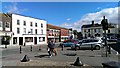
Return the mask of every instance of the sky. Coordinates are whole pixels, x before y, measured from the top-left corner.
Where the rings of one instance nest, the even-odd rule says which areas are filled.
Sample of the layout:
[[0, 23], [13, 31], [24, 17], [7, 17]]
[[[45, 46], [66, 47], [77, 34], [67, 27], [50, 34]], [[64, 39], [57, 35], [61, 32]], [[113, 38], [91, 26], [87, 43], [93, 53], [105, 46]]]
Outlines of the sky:
[[56, 25], [57, 26], [68, 28], [72, 28], [78, 31], [81, 31], [81, 26], [85, 24], [90, 24], [93, 19], [95, 22], [96, 23], [100, 23], [100, 20], [101, 22], [103, 16], [107, 16], [105, 17], [107, 18], [109, 22], [114, 23], [118, 23], [118, 2], [3, 2], [2, 5], [2, 11], [0, 11], [1, 12], [8, 13], [6, 12], [11, 13], [15, 13], [23, 15], [37, 18], [46, 20], [48, 24]]

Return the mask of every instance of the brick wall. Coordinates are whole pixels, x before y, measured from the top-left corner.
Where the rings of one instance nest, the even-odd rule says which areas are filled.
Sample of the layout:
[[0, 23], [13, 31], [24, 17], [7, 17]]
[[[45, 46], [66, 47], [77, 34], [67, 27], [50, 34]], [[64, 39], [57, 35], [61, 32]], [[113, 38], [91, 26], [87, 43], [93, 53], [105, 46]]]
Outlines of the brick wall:
[[68, 30], [66, 29], [61, 29], [60, 31], [60, 35], [63, 36], [68, 36], [69, 34], [68, 35]]

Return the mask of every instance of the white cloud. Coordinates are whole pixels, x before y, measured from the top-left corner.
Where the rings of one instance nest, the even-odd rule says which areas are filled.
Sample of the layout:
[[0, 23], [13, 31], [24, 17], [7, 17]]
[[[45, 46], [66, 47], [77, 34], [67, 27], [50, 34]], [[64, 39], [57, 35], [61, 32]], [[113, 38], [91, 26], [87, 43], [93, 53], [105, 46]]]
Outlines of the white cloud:
[[[69, 23], [64, 23], [62, 24], [62, 27], [66, 27], [66, 28], [72, 27], [74, 29], [78, 30], [78, 31], [81, 31], [81, 26], [85, 24], [90, 24], [93, 19], [95, 21], [95, 23], [101, 23], [102, 18], [103, 19], [103, 16], [106, 16], [107, 19], [107, 18], [109, 23], [118, 23], [118, 19], [120, 19], [120, 18], [118, 18], [118, 7], [115, 7], [115, 8], [107, 8], [95, 13], [89, 13], [84, 15], [84, 16], [82, 16], [81, 19], [75, 22], [71, 23], [70, 25]], [[120, 9], [120, 7], [119, 8]], [[70, 26], [68, 27], [68, 26]], [[120, 11], [120, 10], [119, 11]], [[66, 25], [67, 25], [67, 26]]]
[[65, 19], [68, 21], [72, 19], [70, 18]]
[[97, 10], [101, 9], [101, 7], [98, 7]]
[[6, 10], [6, 12], [11, 13], [22, 13], [26, 11], [28, 11], [28, 9], [18, 7], [16, 2], [15, 2], [10, 5], [4, 6], [4, 7]]

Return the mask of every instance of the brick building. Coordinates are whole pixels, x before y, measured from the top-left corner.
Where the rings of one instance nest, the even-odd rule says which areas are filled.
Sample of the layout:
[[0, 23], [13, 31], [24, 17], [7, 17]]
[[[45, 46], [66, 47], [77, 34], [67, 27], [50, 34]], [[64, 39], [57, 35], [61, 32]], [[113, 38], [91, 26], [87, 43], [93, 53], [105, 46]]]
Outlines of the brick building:
[[68, 33], [69, 30], [66, 28], [64, 28], [56, 26], [49, 24], [47, 24], [47, 40], [51, 40], [52, 39], [56, 42], [60, 42], [65, 40], [68, 39], [69, 35], [69, 31]]

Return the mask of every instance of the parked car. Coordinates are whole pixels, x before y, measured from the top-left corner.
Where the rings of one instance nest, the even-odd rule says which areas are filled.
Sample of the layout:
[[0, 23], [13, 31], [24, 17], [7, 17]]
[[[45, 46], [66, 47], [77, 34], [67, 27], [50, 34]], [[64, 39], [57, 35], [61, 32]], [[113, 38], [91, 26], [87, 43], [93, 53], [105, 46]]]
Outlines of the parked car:
[[117, 43], [117, 39], [109, 39], [108, 41], [107, 39], [107, 44], [116, 44]]
[[117, 43], [120, 43], [120, 38], [118, 38], [117, 41]]
[[[116, 39], [107, 39], [106, 43], [107, 41], [107, 45], [116, 44], [117, 44], [118, 40]], [[103, 42], [103, 46], [105, 46], [105, 39]]]
[[60, 43], [60, 47], [62, 45], [65, 47], [71, 47], [72, 44], [73, 46], [76, 42], [76, 40], [65, 40], [65, 41]]
[[83, 39], [82, 41], [78, 42], [77, 43], [77, 44], [71, 46], [71, 49], [77, 49], [75, 48], [80, 49], [91, 49], [92, 48], [98, 50], [102, 47], [103, 47], [102, 41], [97, 39]]

